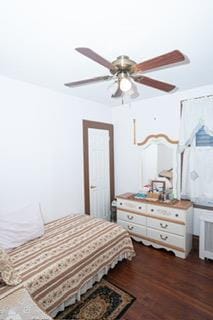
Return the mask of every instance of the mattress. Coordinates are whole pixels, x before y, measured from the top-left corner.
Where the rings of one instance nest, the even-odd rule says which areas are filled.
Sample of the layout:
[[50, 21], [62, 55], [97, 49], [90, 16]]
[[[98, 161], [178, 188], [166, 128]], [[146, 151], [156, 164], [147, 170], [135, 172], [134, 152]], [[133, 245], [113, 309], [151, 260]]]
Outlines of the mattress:
[[[13, 250], [9, 253], [15, 268], [20, 274], [23, 281], [19, 286], [25, 287], [39, 306], [49, 314], [54, 314], [68, 301], [74, 302], [94, 281], [105, 273], [119, 261], [125, 258], [130, 260], [135, 254], [131, 239], [127, 231], [117, 224], [111, 223], [101, 219], [92, 218], [86, 215], [79, 215], [75, 216], [68, 216], [50, 223], [45, 226], [45, 233], [42, 237], [29, 242]], [[0, 284], [0, 299], [9, 293], [17, 289], [17, 287], [11, 287], [6, 285]]]

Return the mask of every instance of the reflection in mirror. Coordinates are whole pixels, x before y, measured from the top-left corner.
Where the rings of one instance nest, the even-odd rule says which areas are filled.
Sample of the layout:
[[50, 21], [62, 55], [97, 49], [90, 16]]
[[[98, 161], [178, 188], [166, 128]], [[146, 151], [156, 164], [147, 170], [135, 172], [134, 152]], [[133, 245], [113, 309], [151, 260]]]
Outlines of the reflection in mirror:
[[162, 180], [162, 178], [163, 178], [166, 184], [166, 189], [172, 189], [173, 179], [173, 150], [166, 145], [160, 144], [158, 144], [157, 147], [158, 147], [157, 156], [157, 180]]
[[143, 181], [143, 185], [151, 184], [151, 180], [156, 180], [165, 181], [166, 185], [166, 189], [168, 189], [172, 188], [172, 183], [173, 161], [173, 149], [170, 148], [166, 145], [159, 143], [161, 144], [150, 144], [145, 150], [144, 148], [142, 157], [143, 165], [143, 175], [142, 177]]

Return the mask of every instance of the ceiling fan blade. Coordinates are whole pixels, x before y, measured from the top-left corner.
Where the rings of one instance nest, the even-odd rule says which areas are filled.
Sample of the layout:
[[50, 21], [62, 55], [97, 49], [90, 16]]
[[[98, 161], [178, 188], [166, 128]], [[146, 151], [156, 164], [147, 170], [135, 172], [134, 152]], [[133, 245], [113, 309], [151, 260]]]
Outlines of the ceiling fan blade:
[[154, 58], [135, 65], [134, 66], [134, 72], [137, 72], [142, 71], [142, 72], [158, 68], [168, 65], [174, 64], [185, 60], [185, 56], [178, 50], [174, 50], [174, 51], [164, 54]]
[[123, 96], [123, 93], [121, 89], [120, 90], [120, 86], [118, 83], [118, 87], [115, 93], [110, 96], [113, 98], [119, 98]]
[[115, 68], [115, 67], [112, 63], [108, 61], [92, 50], [88, 48], [82, 47], [78, 47], [80, 48], [75, 48], [75, 50], [84, 55], [88, 58], [100, 64], [110, 70], [116, 69]]
[[112, 76], [99, 76], [101, 77], [96, 77], [88, 79], [77, 81], [63, 84], [66, 86], [69, 87], [77, 87], [82, 85], [86, 85], [89, 84], [103, 81], [110, 80], [114, 77]]
[[139, 76], [137, 77], [133, 77], [134, 80], [139, 83], [144, 85], [158, 89], [162, 91], [168, 92], [172, 91], [175, 87], [176, 86], [157, 80], [155, 80], [151, 78], [143, 76]]

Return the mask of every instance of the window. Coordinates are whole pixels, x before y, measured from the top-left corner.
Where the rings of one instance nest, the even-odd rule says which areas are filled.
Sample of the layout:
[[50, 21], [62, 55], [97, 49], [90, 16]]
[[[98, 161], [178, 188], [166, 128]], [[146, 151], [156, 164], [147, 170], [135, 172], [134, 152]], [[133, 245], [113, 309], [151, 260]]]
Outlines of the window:
[[213, 136], [210, 135], [206, 133], [204, 126], [203, 125], [200, 129], [196, 134], [195, 140], [196, 142], [196, 146], [199, 147], [213, 147]]

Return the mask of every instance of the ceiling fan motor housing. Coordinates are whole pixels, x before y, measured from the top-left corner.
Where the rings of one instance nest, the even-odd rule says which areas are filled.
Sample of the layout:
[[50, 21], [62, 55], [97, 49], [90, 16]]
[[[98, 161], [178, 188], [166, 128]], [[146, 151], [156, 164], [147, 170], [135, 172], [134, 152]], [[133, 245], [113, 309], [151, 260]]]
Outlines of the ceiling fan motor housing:
[[136, 64], [136, 62], [132, 60], [127, 56], [126, 55], [122, 55], [118, 57], [116, 57], [118, 58], [114, 61], [112, 63], [115, 68], [110, 70], [111, 73], [114, 74], [122, 72], [130, 74], [133, 73], [133, 69], [132, 66]]

